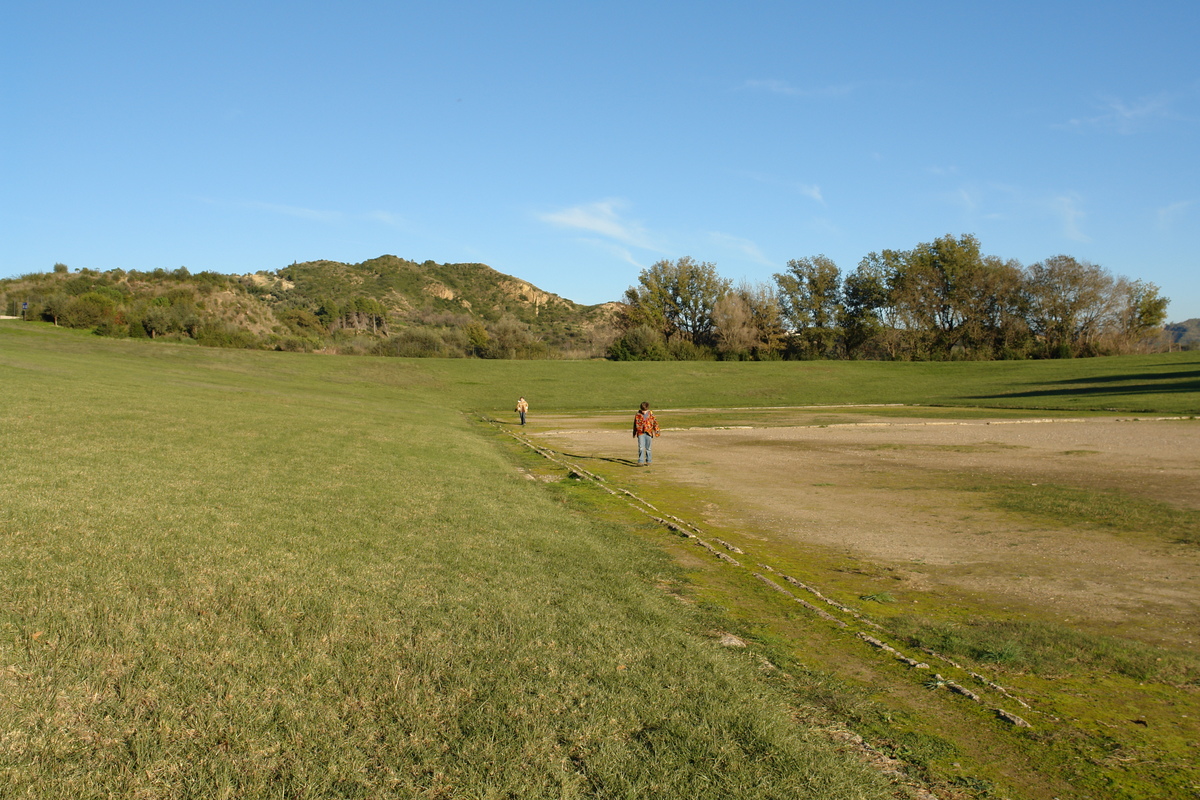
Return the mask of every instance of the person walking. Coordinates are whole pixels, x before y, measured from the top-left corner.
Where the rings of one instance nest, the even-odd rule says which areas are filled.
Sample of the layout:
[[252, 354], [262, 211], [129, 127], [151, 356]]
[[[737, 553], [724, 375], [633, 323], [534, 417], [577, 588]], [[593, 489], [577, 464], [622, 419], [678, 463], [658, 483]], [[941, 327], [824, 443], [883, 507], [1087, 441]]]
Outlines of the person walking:
[[526, 426], [526, 416], [529, 406], [525, 398], [522, 395], [517, 402], [516, 407], [516, 411], [519, 413], [521, 422], [520, 421], [521, 426]]
[[638, 466], [649, 465], [651, 462], [653, 438], [658, 437], [660, 433], [658, 424], [648, 402], [642, 402], [639, 411], [635, 414], [633, 426], [633, 435], [638, 441]]

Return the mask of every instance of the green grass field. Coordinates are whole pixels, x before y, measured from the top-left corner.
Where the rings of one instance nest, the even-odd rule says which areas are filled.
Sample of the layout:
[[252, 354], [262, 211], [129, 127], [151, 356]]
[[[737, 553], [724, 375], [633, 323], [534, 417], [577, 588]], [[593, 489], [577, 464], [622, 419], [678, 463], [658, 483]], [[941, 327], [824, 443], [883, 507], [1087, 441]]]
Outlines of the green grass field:
[[466, 412], [506, 413], [521, 393], [539, 410], [630, 409], [643, 398], [662, 408], [900, 402], [1193, 415], [1200, 411], [1200, 360], [1194, 355], [993, 364], [672, 363], [417, 361], [235, 351], [106, 339], [40, 325], [0, 324], [0, 788], [4, 797], [688, 797], [880, 798], [897, 796], [897, 786], [824, 731], [852, 726], [864, 716], [853, 693], [815, 676], [804, 693], [786, 676], [764, 669], [758, 650], [720, 647], [717, 634], [730, 623], [717, 604], [679, 602], [679, 567], [626, 524], [522, 477], [509, 453]]

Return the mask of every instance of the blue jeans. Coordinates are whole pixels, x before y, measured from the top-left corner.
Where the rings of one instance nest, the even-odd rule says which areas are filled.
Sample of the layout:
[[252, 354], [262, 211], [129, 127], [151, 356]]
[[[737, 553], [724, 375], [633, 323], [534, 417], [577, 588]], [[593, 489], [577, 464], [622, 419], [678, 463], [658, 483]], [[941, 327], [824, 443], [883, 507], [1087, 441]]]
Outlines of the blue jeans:
[[640, 434], [637, 436], [638, 446], [638, 463], [651, 464], [651, 448], [653, 437], [649, 434]]

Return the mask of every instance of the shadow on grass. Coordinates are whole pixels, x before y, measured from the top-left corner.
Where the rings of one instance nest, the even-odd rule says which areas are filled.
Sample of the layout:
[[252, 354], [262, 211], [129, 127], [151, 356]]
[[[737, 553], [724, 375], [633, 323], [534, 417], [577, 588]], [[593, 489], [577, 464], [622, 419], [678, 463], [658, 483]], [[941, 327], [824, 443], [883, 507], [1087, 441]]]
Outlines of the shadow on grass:
[[621, 464], [629, 466], [637, 466], [637, 462], [634, 459], [569, 453], [560, 451], [553, 451], [565, 457], [582, 460], [601, 461], [617, 464]]
[[[548, 451], [564, 457], [581, 460], [600, 461], [636, 467], [638, 462], [630, 458], [608, 457], [595, 455], [570, 453], [549, 448], [542, 448]], [[498, 424], [507, 428], [519, 429], [523, 427], [518, 423], [512, 423], [504, 421], [492, 420]]]
[[1153, 374], [1144, 373], [1108, 375], [1075, 378], [1039, 384], [1041, 388], [1022, 391], [972, 396], [968, 399], [979, 400], [1009, 398], [1116, 396], [1131, 396], [1145, 394], [1173, 394], [1200, 393], [1200, 368], [1190, 370], [1183, 370]]

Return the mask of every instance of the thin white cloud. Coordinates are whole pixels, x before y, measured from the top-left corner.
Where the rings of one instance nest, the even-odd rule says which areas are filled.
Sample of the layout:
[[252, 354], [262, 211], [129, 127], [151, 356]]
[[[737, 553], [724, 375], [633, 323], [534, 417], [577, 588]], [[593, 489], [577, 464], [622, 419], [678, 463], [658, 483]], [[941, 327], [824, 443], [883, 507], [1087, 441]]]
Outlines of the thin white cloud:
[[1056, 197], [1051, 200], [1051, 207], [1061, 220], [1063, 235], [1074, 241], [1087, 242], [1091, 239], [1082, 230], [1082, 225], [1087, 216], [1081, 207], [1081, 199], [1074, 192]]
[[361, 222], [372, 222], [403, 230], [410, 230], [414, 227], [411, 221], [403, 216], [390, 211], [378, 210], [363, 213], [359, 212], [349, 213], [341, 211], [324, 209], [314, 209], [298, 206], [258, 201], [231, 201], [208, 198], [197, 198], [202, 202], [212, 205], [244, 209], [248, 209], [330, 225]]
[[816, 185], [795, 184], [794, 187], [800, 194], [807, 196], [816, 201], [823, 204], [825, 203], [820, 187]]
[[786, 180], [756, 172], [738, 171], [734, 173], [761, 183], [778, 186], [782, 186], [825, 205], [825, 202], [822, 191], [819, 185]]
[[710, 232], [709, 237], [715, 244], [721, 247], [739, 252], [754, 262], [769, 266], [776, 265], [766, 257], [756, 243], [750, 240], [718, 232]]
[[835, 222], [827, 217], [822, 216], [811, 218], [803, 223], [803, 228], [808, 231], [815, 234], [822, 235], [842, 236], [844, 232]]
[[979, 199], [973, 190], [966, 188], [960, 188], [956, 194], [956, 199], [966, 212], [973, 213], [977, 211], [979, 206]]
[[402, 229], [407, 229], [412, 226], [407, 219], [397, 214], [388, 211], [376, 210], [366, 215], [367, 220], [378, 222], [393, 228]]
[[654, 242], [653, 238], [640, 223], [622, 218], [620, 212], [627, 205], [624, 201], [611, 199], [598, 202], [576, 206], [553, 212], [538, 214], [538, 219], [557, 227], [595, 233], [626, 246], [661, 252], [661, 248]]
[[1121, 135], [1130, 135], [1146, 129], [1158, 122], [1176, 118], [1172, 107], [1178, 96], [1165, 92], [1157, 94], [1146, 96], [1133, 101], [1127, 101], [1117, 97], [1105, 96], [1098, 98], [1097, 111], [1095, 115], [1074, 118], [1057, 127], [1071, 129], [1094, 129], [1114, 131]]
[[344, 215], [340, 212], [335, 211], [311, 209], [293, 206], [259, 202], [251, 202], [243, 204], [247, 207], [281, 215], [294, 217], [310, 221], [326, 223], [333, 223], [341, 221]]
[[748, 91], [763, 92], [791, 97], [812, 98], [843, 97], [852, 93], [857, 89], [858, 84], [838, 84], [815, 88], [809, 87], [796, 87], [785, 81], [776, 79], [756, 80], [751, 79], [744, 82], [741, 88]]
[[593, 244], [598, 247], [611, 253], [620, 260], [629, 264], [641, 270], [646, 268], [644, 264], [640, 263], [627, 248], [611, 242], [600, 240], [588, 240]]
[[1157, 210], [1158, 225], [1159, 229], [1165, 231], [1171, 230], [1179, 221], [1187, 216], [1192, 208], [1197, 204], [1197, 201], [1191, 200], [1173, 203]]

